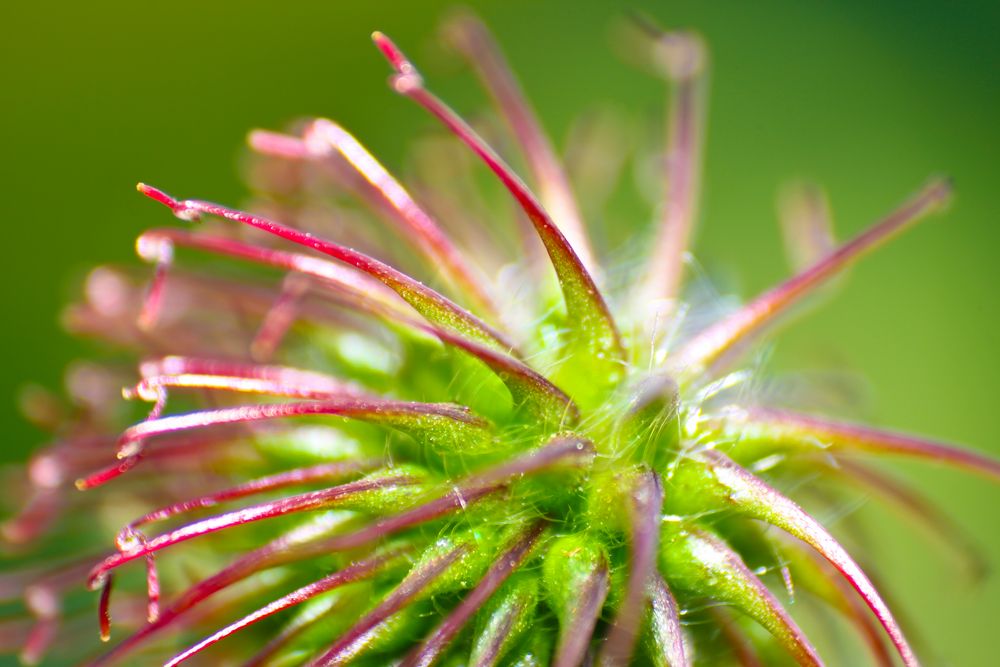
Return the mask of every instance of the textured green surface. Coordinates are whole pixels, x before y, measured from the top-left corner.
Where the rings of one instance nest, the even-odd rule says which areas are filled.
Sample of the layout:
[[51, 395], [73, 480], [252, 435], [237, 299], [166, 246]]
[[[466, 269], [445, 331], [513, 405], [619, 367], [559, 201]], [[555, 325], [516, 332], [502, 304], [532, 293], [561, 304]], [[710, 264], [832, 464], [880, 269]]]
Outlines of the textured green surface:
[[[769, 369], [834, 369], [844, 379], [845, 397], [823, 394], [814, 404], [843, 401], [839, 409], [887, 425], [955, 440], [998, 453], [994, 424], [999, 264], [994, 256], [998, 235], [997, 156], [1000, 152], [1000, 10], [986, 2], [943, 7], [929, 1], [880, 3], [702, 2], [473, 2], [495, 31], [558, 144], [578, 114], [606, 102], [625, 112], [643, 137], [659, 129], [663, 85], [615, 56], [612, 25], [627, 7], [642, 7], [664, 24], [693, 26], [706, 34], [713, 62], [704, 213], [695, 252], [720, 290], [748, 297], [786, 274], [774, 213], [776, 187], [790, 177], [814, 178], [829, 189], [839, 236], [845, 237], [881, 215], [933, 172], [955, 176], [957, 197], [950, 214], [922, 227], [858, 267], [833, 300], [782, 335]], [[0, 10], [3, 104], [0, 108], [0, 174], [7, 217], [2, 287], [5, 312], [0, 418], [5, 430], [4, 460], [21, 458], [36, 437], [13, 411], [15, 389], [33, 379], [55, 386], [65, 362], [86, 349], [59, 333], [54, 317], [91, 263], [132, 259], [132, 239], [144, 228], [169, 222], [132, 189], [138, 179], [175, 191], [233, 203], [243, 195], [238, 166], [243, 137], [252, 126], [277, 128], [297, 115], [333, 115], [361, 139], [391, 168], [403, 167], [409, 139], [434, 124], [385, 86], [386, 67], [367, 39], [375, 27], [393, 35], [434, 79], [434, 88], [463, 112], [483, 108], [475, 88], [434, 42], [444, 3], [339, 3], [214, 5], [179, 1], [157, 10], [129, 2], [55, 6], [38, 3]], [[859, 510], [874, 523], [868, 548], [931, 648], [927, 664], [991, 665], [990, 633], [1000, 612], [1000, 587], [995, 578], [974, 586], [951, 576], [952, 563], [923, 545], [924, 535], [900, 526], [875, 505]], [[907, 464], [920, 484], [980, 535], [994, 564], [1000, 564], [996, 490], [987, 482]], [[617, 256], [629, 256], [629, 226], [644, 210], [630, 186], [598, 231]]]

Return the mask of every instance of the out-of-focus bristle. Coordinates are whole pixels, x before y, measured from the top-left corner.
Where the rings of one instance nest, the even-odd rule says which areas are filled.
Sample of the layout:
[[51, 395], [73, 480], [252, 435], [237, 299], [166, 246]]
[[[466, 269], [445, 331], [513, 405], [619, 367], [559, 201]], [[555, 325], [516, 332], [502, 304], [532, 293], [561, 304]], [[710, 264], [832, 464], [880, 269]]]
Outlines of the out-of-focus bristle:
[[673, 88], [669, 113], [666, 151], [663, 158], [665, 186], [658, 227], [646, 262], [642, 285], [635, 295], [635, 307], [641, 311], [649, 328], [656, 319], [670, 318], [677, 306], [686, 258], [696, 220], [706, 112], [706, 53], [699, 36], [685, 32], [666, 32], [656, 34], [657, 61]]
[[290, 273], [283, 279], [280, 294], [266, 314], [251, 343], [250, 354], [257, 361], [265, 362], [271, 360], [292, 327], [296, 319], [300, 303], [307, 295], [311, 287], [308, 278], [295, 273]]
[[841, 459], [836, 462], [836, 466], [845, 473], [840, 476], [845, 483], [854, 485], [875, 496], [880, 496], [898, 508], [905, 518], [925, 529], [926, 533], [934, 538], [933, 543], [951, 552], [959, 563], [970, 581], [974, 583], [982, 581], [989, 573], [989, 565], [981, 545], [975, 536], [966, 531], [956, 519], [943, 511], [920, 489], [910, 486], [891, 476], [859, 462]]
[[745, 344], [801, 300], [842, 270], [913, 224], [926, 215], [942, 207], [950, 197], [950, 185], [945, 180], [935, 180], [874, 226], [838, 248], [792, 278], [761, 295], [732, 314], [697, 335], [683, 346], [669, 363], [674, 372], [685, 378], [697, 378], [736, 347]]
[[833, 229], [829, 202], [823, 190], [813, 183], [795, 183], [784, 188], [779, 199], [779, 218], [787, 255], [792, 268], [796, 271], [804, 270], [834, 250], [836, 245]]
[[777, 446], [795, 449], [814, 449], [815, 443], [820, 443], [834, 452], [846, 454], [859, 453], [910, 457], [961, 468], [996, 481], [1000, 480], [1000, 461], [980, 452], [907, 434], [780, 409], [756, 407], [750, 409], [729, 411], [716, 423], [731, 430], [736, 427], [744, 439], [751, 440], [767, 440]]
[[538, 188], [540, 200], [587, 270], [593, 275], [600, 275], [600, 270], [567, 176], [553, 147], [500, 50], [486, 26], [470, 12], [463, 12], [452, 20], [447, 29], [448, 35], [474, 68], [509, 126], [526, 158]]

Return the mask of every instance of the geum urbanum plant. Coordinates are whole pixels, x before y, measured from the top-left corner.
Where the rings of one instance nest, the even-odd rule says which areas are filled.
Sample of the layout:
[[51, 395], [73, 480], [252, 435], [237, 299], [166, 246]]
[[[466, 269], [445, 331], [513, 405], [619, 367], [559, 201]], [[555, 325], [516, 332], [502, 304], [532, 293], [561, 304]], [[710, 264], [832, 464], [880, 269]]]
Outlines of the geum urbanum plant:
[[[462, 15], [447, 32], [481, 78], [523, 154], [538, 197], [473, 129], [428, 89], [418, 71], [385, 35], [372, 36], [393, 69], [390, 86], [431, 113], [492, 172], [516, 203], [523, 253], [512, 258], [491, 229], [469, 229], [464, 204], [477, 196], [466, 179], [454, 194], [427, 193], [438, 209], [456, 211], [462, 245], [347, 131], [328, 119], [308, 122], [294, 136], [258, 130], [249, 139], [274, 218], [171, 195], [142, 183], [138, 190], [197, 228], [154, 228], [138, 238], [138, 254], [156, 265], [149, 285], [126, 269], [99, 268], [87, 280], [85, 301], [67, 314], [72, 328], [140, 354], [139, 380], [123, 394], [154, 404], [148, 417], [120, 432], [124, 405], [107, 394], [128, 375], [119, 364], [76, 367], [69, 386], [86, 400], [61, 421], [50, 398], [37, 394], [26, 406], [38, 422], [58, 422], [57, 438], [29, 463], [31, 500], [3, 526], [8, 541], [34, 545], [54, 561], [2, 576], [6, 597], [24, 596], [20, 619], [3, 621], [4, 642], [19, 645], [24, 662], [37, 663], [53, 645], [93, 664], [181, 664], [201, 655], [209, 664], [290, 665], [579, 665], [822, 664], [819, 653], [785, 607], [800, 597], [844, 615], [879, 665], [919, 663], [899, 624], [869, 577], [825, 526], [779, 489], [799, 489], [824, 511], [839, 502], [817, 479], [859, 486], [907, 509], [961, 548], [962, 536], [921, 495], [859, 460], [859, 455], [888, 454], [945, 463], [1000, 479], [1000, 463], [970, 451], [897, 433], [757, 405], [744, 353], [782, 317], [848, 266], [946, 203], [950, 185], [936, 179], [858, 237], [835, 247], [819, 196], [804, 191], [784, 222], [805, 267], [790, 279], [705, 326], [689, 326], [680, 290], [696, 209], [704, 113], [706, 56], [697, 36], [684, 32], [651, 33], [650, 51], [672, 89], [662, 208], [641, 266], [603, 271], [557, 156], [482, 24]], [[359, 210], [341, 206], [348, 246], [323, 238], [319, 212], [346, 191], [375, 211], [391, 233], [382, 239], [355, 224]], [[112, 616], [130, 632], [102, 656], [84, 646], [82, 581], [99, 592], [100, 635], [109, 640]], [[177, 249], [199, 251], [235, 264], [208, 272], [174, 266]], [[258, 264], [284, 274], [279, 286], [235, 272], [236, 263]], [[390, 256], [441, 286], [440, 292], [373, 255]], [[101, 530], [110, 522], [122, 526], [112, 546]], [[445, 161], [465, 171], [449, 143]], [[483, 272], [505, 266], [492, 281]]]

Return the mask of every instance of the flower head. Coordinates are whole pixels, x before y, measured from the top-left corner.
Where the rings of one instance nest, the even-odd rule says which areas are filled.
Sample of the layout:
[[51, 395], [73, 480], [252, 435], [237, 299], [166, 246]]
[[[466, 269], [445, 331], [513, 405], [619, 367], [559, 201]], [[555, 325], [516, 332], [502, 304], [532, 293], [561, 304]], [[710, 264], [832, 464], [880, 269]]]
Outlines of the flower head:
[[[85, 301], [69, 312], [72, 327], [138, 353], [138, 377], [126, 382], [119, 367], [89, 368], [84, 391], [96, 398], [92, 409], [61, 423], [59, 437], [29, 464], [34, 497], [3, 528], [12, 542], [42, 542], [56, 519], [74, 524], [63, 539], [81, 543], [80, 554], [51, 567], [6, 575], [7, 590], [21, 593], [31, 623], [21, 656], [37, 662], [61, 633], [74, 632], [70, 601], [82, 580], [98, 593], [100, 635], [110, 641], [113, 620], [128, 630], [91, 664], [127, 664], [138, 655], [165, 657], [172, 667], [210, 650], [261, 664], [664, 665], [716, 664], [723, 656], [820, 666], [819, 652], [788, 609], [799, 591], [848, 618], [878, 664], [919, 664], [903, 629], [869, 575], [816, 517], [791, 498], [809, 479], [834, 480], [874, 490], [945, 530], [953, 528], [919, 494], [863, 463], [862, 454], [887, 454], [925, 459], [1000, 479], [1000, 463], [971, 451], [910, 436], [766, 406], [748, 398], [745, 352], [796, 306], [866, 254], [946, 204], [951, 186], [935, 178], [855, 239], [835, 245], [820, 195], [808, 189], [794, 195], [785, 223], [788, 240], [803, 268], [791, 278], [705, 326], [690, 326], [684, 300], [685, 260], [696, 218], [708, 55], [694, 33], [646, 31], [654, 62], [672, 88], [663, 202], [641, 266], [631, 273], [605, 265], [607, 253], [593, 246], [563, 167], [488, 33], [474, 18], [462, 15], [448, 33], [482, 78], [525, 161], [532, 190], [471, 126], [431, 92], [420, 72], [387, 36], [372, 35], [392, 69], [391, 87], [431, 113], [498, 181], [517, 207], [515, 224], [525, 259], [507, 255], [504, 239], [459, 215], [457, 229], [446, 230], [423, 199], [407, 190], [350, 132], [329, 119], [311, 120], [290, 134], [256, 130], [249, 138], [269, 200], [258, 214], [169, 194], [145, 183], [137, 189], [188, 224], [147, 230], [137, 241], [137, 253], [156, 268], [146, 285], [129, 271], [102, 267], [89, 277]], [[148, 415], [121, 431], [122, 406], [101, 391], [124, 383], [123, 398], [151, 403]], [[381, 232], [358, 227], [356, 209], [339, 205], [347, 193], [382, 220]], [[466, 211], [464, 193], [426, 193], [440, 210]], [[107, 518], [121, 522], [113, 542], [92, 534]], [[196, 269], [195, 251], [219, 261]], [[249, 263], [271, 275], [235, 273]]]

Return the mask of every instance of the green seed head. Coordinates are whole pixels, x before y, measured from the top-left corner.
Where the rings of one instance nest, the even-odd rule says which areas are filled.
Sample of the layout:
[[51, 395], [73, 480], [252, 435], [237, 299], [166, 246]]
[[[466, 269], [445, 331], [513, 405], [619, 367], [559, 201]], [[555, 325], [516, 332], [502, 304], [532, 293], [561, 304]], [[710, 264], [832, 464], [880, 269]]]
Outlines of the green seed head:
[[[527, 164], [526, 184], [468, 124], [430, 91], [414, 64], [381, 32], [372, 37], [392, 68], [391, 87], [429, 112], [495, 176], [520, 210], [524, 257], [512, 257], [481, 228], [461, 229], [454, 236], [346, 130], [330, 120], [313, 120], [293, 134], [254, 131], [249, 144], [260, 157], [268, 215], [170, 195], [143, 183], [137, 189], [187, 223], [143, 233], [136, 250], [156, 267], [148, 280], [129, 270], [100, 269], [89, 278], [87, 299], [72, 312], [73, 327], [130, 350], [141, 360], [137, 377], [114, 366], [95, 372], [102, 382], [126, 384], [125, 397], [152, 404], [146, 418], [128, 417], [120, 402], [72, 419], [30, 466], [36, 496], [4, 526], [6, 536], [52, 553], [51, 543], [67, 546], [61, 562], [14, 576], [30, 624], [23, 658], [36, 662], [52, 645], [69, 645], [94, 664], [182, 664], [190, 659], [258, 665], [611, 665], [822, 664], [820, 654], [793, 617], [799, 606], [813, 603], [845, 615], [878, 664], [919, 664], [897, 620], [865, 571], [816, 518], [789, 497], [805, 480], [828, 479], [870, 487], [918, 509], [923, 500], [858, 460], [867, 453], [928, 458], [1000, 479], [1000, 464], [974, 452], [887, 431], [747, 403], [742, 356], [781, 317], [855, 261], [947, 202], [949, 184], [935, 179], [857, 237], [835, 245], [819, 194], [810, 190], [793, 195], [784, 224], [801, 272], [705, 327], [685, 323], [684, 259], [695, 227], [708, 59], [697, 35], [646, 29], [646, 46], [672, 91], [663, 201], [641, 265], [622, 282], [606, 248], [593, 248], [564, 170], [484, 26], [465, 15], [449, 25], [448, 34], [484, 82]], [[305, 210], [326, 202], [314, 184], [369, 207], [378, 221], [371, 232], [316, 222]], [[97, 605], [102, 637], [113, 642], [101, 655], [77, 635], [76, 613]], [[439, 195], [459, 208], [467, 193]]]

